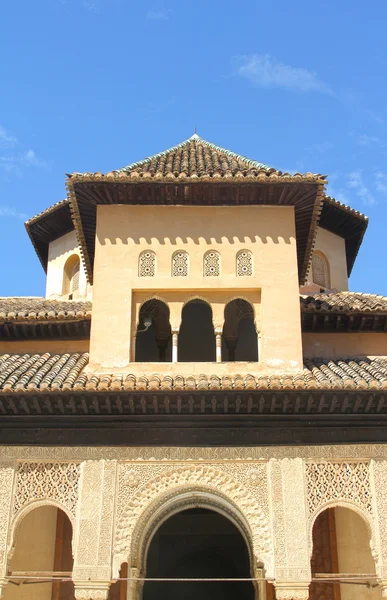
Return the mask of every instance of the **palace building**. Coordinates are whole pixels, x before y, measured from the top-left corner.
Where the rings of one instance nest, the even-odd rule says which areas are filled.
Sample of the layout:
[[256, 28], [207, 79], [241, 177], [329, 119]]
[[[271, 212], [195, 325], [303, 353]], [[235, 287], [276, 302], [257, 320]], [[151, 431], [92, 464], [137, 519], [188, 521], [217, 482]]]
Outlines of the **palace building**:
[[26, 229], [47, 277], [46, 297], [2, 297], [0, 303], [0, 594], [5, 600], [378, 600], [387, 597], [387, 297], [348, 291], [348, 280], [367, 227], [367, 217], [325, 195], [325, 175], [284, 173], [208, 142], [196, 134], [178, 146], [109, 173], [74, 173], [67, 176], [67, 198], [27, 221]]

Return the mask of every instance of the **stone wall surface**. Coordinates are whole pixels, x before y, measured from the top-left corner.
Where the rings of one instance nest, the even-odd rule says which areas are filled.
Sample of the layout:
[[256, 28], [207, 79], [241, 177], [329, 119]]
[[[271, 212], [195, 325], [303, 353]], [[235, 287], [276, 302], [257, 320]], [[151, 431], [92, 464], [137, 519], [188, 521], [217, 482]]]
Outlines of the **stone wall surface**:
[[[312, 529], [317, 516], [328, 507], [352, 510], [353, 520], [344, 512], [338, 514], [338, 546], [346, 553], [345, 527], [360, 518], [365, 533], [359, 546], [359, 556], [339, 558], [339, 566], [364, 562], [370, 574], [373, 568], [381, 586], [387, 585], [386, 525], [387, 509], [387, 446], [365, 446], [266, 448], [31, 448], [22, 447], [0, 448], [0, 508], [2, 516], [0, 527], [0, 591], [7, 590], [7, 570], [12, 568], [12, 556], [22, 556], [23, 536], [19, 535], [26, 517], [36, 508], [55, 507], [65, 511], [73, 526], [74, 581], [76, 598], [106, 598], [111, 582], [117, 578], [121, 564], [127, 562], [131, 573], [143, 578], [147, 544], [160, 523], [176, 512], [195, 506], [215, 510], [230, 518], [240, 530], [248, 544], [252, 575], [259, 578], [262, 566], [266, 577], [275, 584], [277, 598], [307, 598], [311, 579]], [[132, 581], [130, 589], [141, 589]], [[18, 569], [23, 570], [22, 561], [18, 560]]]

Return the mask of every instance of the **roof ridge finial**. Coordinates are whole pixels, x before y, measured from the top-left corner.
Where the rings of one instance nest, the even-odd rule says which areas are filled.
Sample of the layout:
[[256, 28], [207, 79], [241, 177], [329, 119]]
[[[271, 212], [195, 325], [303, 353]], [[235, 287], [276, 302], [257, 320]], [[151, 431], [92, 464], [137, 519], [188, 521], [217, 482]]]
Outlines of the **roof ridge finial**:
[[197, 129], [195, 124], [194, 128], [194, 132], [193, 135], [188, 139], [192, 140], [196, 140], [201, 138], [200, 137], [197, 133]]

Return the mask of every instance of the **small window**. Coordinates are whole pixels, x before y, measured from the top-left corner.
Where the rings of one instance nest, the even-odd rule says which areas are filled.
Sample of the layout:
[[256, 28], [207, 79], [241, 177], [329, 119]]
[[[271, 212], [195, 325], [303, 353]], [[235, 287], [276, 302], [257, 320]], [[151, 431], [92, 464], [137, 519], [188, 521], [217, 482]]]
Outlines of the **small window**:
[[154, 252], [150, 250], [146, 250], [141, 253], [139, 257], [139, 274], [138, 272], [139, 277], [151, 277], [155, 276], [156, 262], [156, 256]]
[[329, 267], [328, 261], [324, 255], [319, 253], [314, 253], [312, 259], [312, 278], [314, 283], [322, 288], [330, 288]]
[[208, 251], [204, 256], [204, 277], [211, 276], [220, 276], [220, 254], [216, 251]]
[[253, 276], [253, 262], [252, 253], [248, 250], [240, 250], [237, 255], [237, 276]]
[[172, 261], [172, 277], [184, 277], [188, 276], [188, 256], [187, 252], [183, 251], [178, 251], [173, 254]]
[[70, 295], [71, 297], [79, 292], [80, 276], [80, 260], [78, 255], [74, 254], [75, 255], [70, 256], [66, 262], [64, 267], [63, 280], [63, 284], [62, 291], [63, 295]]
[[79, 287], [80, 267], [80, 261], [78, 260], [74, 266], [72, 270], [71, 276], [70, 287], [70, 293], [74, 293], [79, 291]]

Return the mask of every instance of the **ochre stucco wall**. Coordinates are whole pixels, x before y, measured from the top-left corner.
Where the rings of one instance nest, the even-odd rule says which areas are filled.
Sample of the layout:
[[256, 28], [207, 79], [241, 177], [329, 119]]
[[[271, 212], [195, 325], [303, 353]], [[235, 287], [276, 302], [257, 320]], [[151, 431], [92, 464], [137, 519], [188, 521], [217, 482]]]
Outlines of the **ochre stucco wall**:
[[[345, 239], [325, 229], [318, 227], [314, 250], [323, 253], [327, 259], [329, 264], [330, 284], [330, 289], [336, 289], [339, 291], [344, 291], [348, 290], [348, 283], [347, 268], [345, 248]], [[312, 283], [312, 275], [310, 270], [307, 277], [308, 282]]]
[[[369, 534], [365, 522], [355, 511], [338, 506], [335, 510], [336, 534], [339, 573], [375, 573], [375, 564], [371, 552]], [[365, 586], [345, 584], [340, 584], [341, 600], [381, 600], [382, 597], [380, 588], [369, 589]]]
[[[58, 238], [49, 244], [49, 250], [46, 285], [46, 298], [57, 298], [62, 296], [63, 288], [63, 282], [64, 266], [69, 257], [76, 254], [81, 258], [75, 231], [72, 231]], [[85, 271], [81, 259], [80, 262], [79, 287], [79, 297], [86, 297], [88, 290]]]
[[304, 357], [311, 358], [323, 358], [327, 357], [334, 358], [339, 357], [374, 356], [385, 356], [387, 353], [387, 333], [303, 333], [302, 336]]
[[70, 352], [77, 352], [84, 353], [89, 351], [89, 339], [81, 340], [33, 340], [7, 341], [0, 341], [0, 353], [13, 354], [27, 353], [31, 354], [38, 353], [45, 353], [62, 354]]
[[[129, 363], [131, 339], [131, 324], [135, 318], [133, 303], [133, 292], [146, 292], [146, 297], [161, 296], [166, 290], [183, 291], [187, 298], [211, 294], [215, 302], [217, 292], [232, 298], [245, 295], [248, 291], [260, 293], [260, 368], [269, 368], [298, 370], [301, 364], [301, 340], [294, 214], [293, 207], [235, 207], [119, 206], [98, 206], [93, 295], [93, 315], [90, 347], [92, 368], [125, 368]], [[156, 277], [138, 277], [138, 261], [140, 252], [151, 248], [156, 254], [157, 268]], [[189, 253], [190, 268], [189, 277], [171, 277], [171, 255], [181, 248]], [[254, 258], [254, 277], [236, 277], [236, 253], [242, 249], [250, 249]], [[203, 256], [209, 248], [221, 252], [221, 275], [217, 277], [203, 277]]]
[[[45, 506], [34, 509], [23, 518], [17, 535], [15, 552], [10, 563], [11, 571], [53, 571], [55, 546], [57, 514], [57, 507]], [[52, 583], [41, 583], [43, 584], [23, 585], [18, 587], [10, 584], [6, 586], [4, 600], [51, 600], [52, 588]]]

